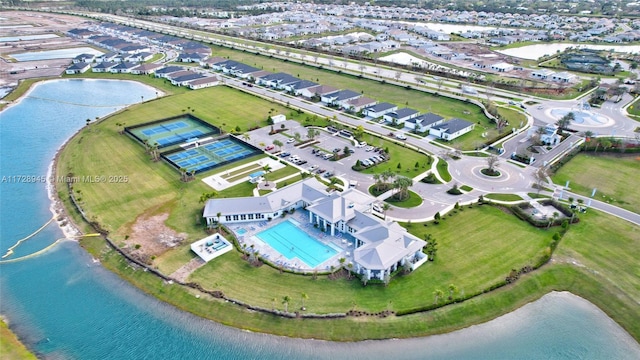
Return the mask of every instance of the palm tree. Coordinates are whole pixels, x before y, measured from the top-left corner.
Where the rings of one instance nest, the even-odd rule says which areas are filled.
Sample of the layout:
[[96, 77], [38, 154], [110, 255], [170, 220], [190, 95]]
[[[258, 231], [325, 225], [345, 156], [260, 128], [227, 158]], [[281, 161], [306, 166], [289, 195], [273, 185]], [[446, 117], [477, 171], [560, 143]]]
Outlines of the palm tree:
[[347, 275], [348, 279], [351, 279], [351, 274], [353, 266], [353, 265], [354, 264], [350, 263], [347, 265], [348, 271]]
[[561, 130], [567, 129], [571, 122], [571, 121], [575, 120], [575, 115], [573, 112], [569, 112], [557, 121], [556, 124], [560, 129]]
[[449, 292], [449, 300], [451, 300], [453, 299], [453, 295], [458, 291], [458, 288], [453, 284], [449, 284], [448, 288]]
[[245, 142], [249, 142], [249, 141], [251, 138], [249, 133], [244, 133], [242, 136], [242, 137]]
[[288, 306], [291, 299], [289, 299], [291, 298], [287, 295], [283, 297], [282, 303], [285, 307], [285, 312], [288, 312]]
[[265, 172], [265, 176], [264, 177], [266, 185], [267, 186], [269, 186], [268, 180], [266, 175], [270, 173], [272, 169], [270, 165], [268, 165], [268, 164], [264, 166], [262, 170]]
[[305, 300], [308, 300], [309, 298], [308, 294], [304, 292], [302, 292], [301, 295], [301, 310], [306, 310], [305, 305]]
[[380, 191], [381, 180], [382, 178], [380, 174], [375, 174], [374, 173], [373, 178], [375, 182], [376, 187], [376, 191]]
[[434, 302], [436, 305], [439, 301], [444, 295], [443, 291], [439, 289], [436, 289], [433, 293], [435, 298], [434, 301]]
[[284, 144], [283, 145], [282, 141], [276, 139], [276, 140], [273, 141], [273, 145], [278, 146], [278, 147], [280, 151], [283, 149], [281, 149]]
[[387, 211], [392, 210], [392, 209], [391, 205], [385, 202], [384, 202], [382, 206], [383, 213], [384, 217], [384, 220], [386, 220], [386, 215]]
[[413, 184], [413, 180], [407, 177], [402, 176], [398, 176], [392, 185], [398, 190], [397, 196], [398, 200], [402, 200], [407, 199], [409, 195], [408, 188], [412, 186]]

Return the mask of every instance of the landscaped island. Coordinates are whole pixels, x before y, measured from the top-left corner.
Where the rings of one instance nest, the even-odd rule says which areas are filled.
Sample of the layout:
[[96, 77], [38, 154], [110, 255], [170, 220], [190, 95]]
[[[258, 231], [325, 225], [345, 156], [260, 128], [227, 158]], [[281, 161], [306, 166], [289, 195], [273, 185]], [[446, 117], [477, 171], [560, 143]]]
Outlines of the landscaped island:
[[[164, 161], [155, 161], [154, 149], [143, 146], [122, 131], [123, 126], [129, 127], [189, 112], [211, 125], [224, 129], [240, 128], [239, 137], [250, 128], [267, 126], [269, 115], [282, 113], [304, 125], [323, 125], [327, 120], [308, 121], [310, 116], [224, 86], [188, 92], [179, 89], [165, 97], [134, 106], [98, 123], [90, 124], [71, 139], [60, 154], [56, 169], [58, 175], [108, 174], [127, 176], [123, 182], [56, 184], [57, 192], [80, 228], [89, 229], [89, 225], [81, 219], [70, 200], [71, 194], [93, 226], [107, 235], [112, 247], [102, 238], [82, 239], [82, 245], [105, 266], [147, 292], [180, 308], [225, 324], [252, 330], [297, 337], [330, 339], [342, 341], [428, 335], [450, 331], [494, 318], [540, 297], [551, 290], [568, 290], [593, 302], [619, 323], [636, 338], [640, 339], [640, 326], [637, 321], [638, 276], [620, 274], [619, 268], [636, 269], [634, 255], [639, 247], [633, 236], [639, 228], [612, 216], [592, 211], [580, 215], [580, 223], [548, 228], [536, 228], [515, 216], [509, 207], [485, 203], [459, 207], [435, 223], [408, 223], [403, 225], [413, 236], [439, 246], [434, 260], [409, 273], [398, 270], [387, 284], [363, 284], [347, 266], [331, 268], [304, 276], [266, 265], [241, 246], [234, 229], [207, 225], [202, 217], [205, 200], [212, 198], [252, 196], [255, 185], [247, 180], [216, 192], [201, 178], [216, 174], [231, 180], [245, 173], [256, 173], [251, 167], [234, 175], [232, 169], [268, 159], [268, 155], [256, 155], [197, 174], [195, 181]], [[206, 229], [218, 231], [235, 244], [236, 249], [202, 265], [189, 245], [207, 236]], [[287, 166], [265, 175], [280, 188], [299, 179], [281, 180], [297, 173]], [[392, 144], [391, 154], [402, 160], [402, 153], [413, 151]], [[123, 261], [120, 251], [153, 271], [144, 273], [134, 261]], [[414, 162], [402, 163], [401, 169], [413, 169]]]

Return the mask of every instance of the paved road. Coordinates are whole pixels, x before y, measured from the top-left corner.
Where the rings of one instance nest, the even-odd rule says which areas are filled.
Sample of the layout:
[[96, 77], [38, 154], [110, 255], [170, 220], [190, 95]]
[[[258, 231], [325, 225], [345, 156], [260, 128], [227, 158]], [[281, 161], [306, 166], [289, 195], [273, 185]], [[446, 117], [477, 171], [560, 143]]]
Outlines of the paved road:
[[[396, 214], [412, 219], [431, 216], [444, 207], [451, 206], [457, 201], [471, 200], [482, 192], [508, 192], [524, 194], [531, 190], [532, 176], [534, 169], [527, 167], [523, 170], [508, 163], [500, 167], [504, 175], [493, 180], [478, 176], [477, 169], [486, 166], [486, 159], [463, 156], [462, 160], [449, 162], [453, 180], [447, 185], [431, 186], [424, 184], [415, 185], [418, 191], [425, 200], [419, 208], [408, 211], [396, 208]], [[385, 68], [367, 63], [352, 62], [334, 58], [314, 55], [305, 55], [288, 52], [284, 54], [275, 54], [276, 57], [286, 57], [325, 65], [336, 70], [358, 74], [371, 78], [384, 78], [389, 82], [437, 91], [447, 91], [458, 93], [461, 82], [454, 81], [429, 79], [424, 83], [424, 74]], [[633, 99], [626, 94], [622, 102], [616, 103], [606, 102], [601, 109], [591, 109], [594, 113], [604, 116], [608, 121], [602, 123], [582, 124], [575, 123], [571, 125], [581, 131], [592, 131], [600, 135], [635, 136], [633, 131], [640, 123], [625, 116], [624, 105]], [[361, 125], [368, 131], [380, 134], [388, 134], [387, 130], [376, 124], [369, 124], [359, 119], [355, 119], [312, 103], [277, 92], [258, 87], [246, 89], [237, 79], [225, 78], [228, 84], [267, 98], [326, 117], [336, 117], [339, 121], [355, 126]], [[533, 97], [529, 99], [540, 104], [533, 107], [529, 106], [527, 110], [530, 120], [528, 126], [535, 122], [541, 124], [557, 122], [557, 117], [550, 111], [558, 108], [577, 109], [580, 100], [550, 100]], [[133, 26], [140, 25], [152, 29], [172, 32], [176, 35], [187, 35], [186, 30], [178, 27], [110, 15], [93, 13], [92, 16], [126, 24]], [[522, 94], [496, 89], [473, 86], [480, 92], [478, 98], [488, 91], [498, 100], [506, 102], [515, 98], [521, 98]], [[627, 212], [607, 204], [594, 201], [591, 206], [634, 222], [639, 215]], [[442, 148], [431, 144], [428, 138], [420, 139], [409, 137], [405, 143], [433, 154], [441, 153]], [[463, 184], [473, 187], [474, 191], [459, 198], [446, 197], [443, 193], [454, 183]], [[249, 45], [211, 37], [204, 39], [236, 47], [241, 47], [263, 53], [267, 52], [276, 53], [275, 49], [261, 48], [257, 45]], [[524, 132], [505, 142], [504, 146], [512, 148], [523, 138]]]

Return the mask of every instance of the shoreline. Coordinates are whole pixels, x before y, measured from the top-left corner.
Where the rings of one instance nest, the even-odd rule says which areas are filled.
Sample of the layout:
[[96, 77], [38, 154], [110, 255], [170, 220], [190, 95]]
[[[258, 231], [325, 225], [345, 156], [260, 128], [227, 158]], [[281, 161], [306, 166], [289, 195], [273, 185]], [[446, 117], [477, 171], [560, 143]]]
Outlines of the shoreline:
[[[189, 309], [173, 302], [166, 298], [160, 297], [153, 293], [153, 289], [146, 288], [141, 285], [137, 285], [135, 280], [120, 272], [119, 272], [117, 268], [111, 268], [107, 267], [107, 269], [122, 278], [128, 283], [138, 289], [162, 301], [171, 305], [179, 310], [191, 313], [201, 318], [212, 320], [219, 324], [226, 323], [220, 318], [212, 319], [211, 316], [207, 316], [196, 309]], [[76, 230], [80, 227], [78, 225], [70, 214], [62, 201], [58, 196], [58, 192], [55, 189], [55, 184], [51, 184], [52, 188], [49, 190], [53, 199], [51, 200], [57, 202], [51, 206], [53, 207], [59, 206], [62, 209], [55, 209], [63, 211], [61, 214], [68, 223], [72, 223]], [[50, 171], [53, 175], [57, 168], [60, 154], [74, 137], [83, 130], [83, 127], [79, 129], [64, 142], [57, 151], [50, 166]], [[276, 336], [280, 336], [284, 335], [277, 332], [269, 332], [265, 328], [253, 330], [255, 331]], [[512, 311], [536, 300], [528, 300], [524, 298], [518, 303], [524, 304], [513, 308]], [[410, 335], [406, 338], [423, 338], [430, 335]], [[462, 323], [460, 329], [466, 329], [475, 324], [469, 323], [466, 325]], [[243, 324], [231, 324], [235, 329], [243, 329]], [[545, 296], [546, 292], [541, 294], [532, 294], [538, 299]], [[447, 331], [454, 331], [458, 329], [446, 330], [444, 327], [439, 334], [447, 333]], [[104, 117], [99, 121], [101, 121], [117, 112], [114, 112]], [[349, 342], [360, 341], [346, 339], [342, 342]], [[492, 319], [483, 321], [481, 319], [479, 323], [483, 323]], [[298, 339], [302, 339], [307, 337], [292, 337]], [[493, 319], [506, 315], [504, 313]], [[247, 313], [246, 316], [253, 316]], [[91, 254], [89, 250], [85, 249], [90, 254]], [[392, 338], [390, 336], [385, 339]]]

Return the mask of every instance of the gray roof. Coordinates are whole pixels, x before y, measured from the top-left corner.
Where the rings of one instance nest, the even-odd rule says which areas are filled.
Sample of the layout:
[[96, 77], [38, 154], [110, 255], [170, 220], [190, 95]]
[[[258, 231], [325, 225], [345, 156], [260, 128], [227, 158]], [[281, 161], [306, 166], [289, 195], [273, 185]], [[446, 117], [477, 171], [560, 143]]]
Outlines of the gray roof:
[[450, 134], [455, 133], [470, 126], [473, 126], [474, 124], [468, 121], [456, 118], [454, 118], [442, 124], [438, 125], [437, 126], [438, 129], [443, 130]]
[[259, 78], [265, 81], [273, 81], [285, 84], [301, 81], [297, 78], [296, 77], [286, 73], [279, 73], [269, 74], [261, 77]]
[[385, 224], [381, 223], [357, 232], [354, 236], [366, 243], [354, 251], [354, 259], [357, 263], [366, 268], [372, 270], [380, 270], [387, 269], [404, 257], [420, 250], [426, 243], [426, 242], [406, 232], [406, 230], [396, 223]]
[[413, 115], [418, 113], [418, 111], [413, 109], [407, 108], [402, 108], [387, 114], [389, 116], [393, 118], [400, 119]]
[[407, 121], [415, 123], [419, 123], [423, 126], [428, 126], [443, 120], [444, 119], [443, 117], [436, 114], [430, 113], [426, 113], [428, 114], [423, 114], [416, 117]]
[[362, 96], [361, 93], [349, 90], [340, 90], [333, 93], [328, 94], [325, 96], [333, 98], [335, 101], [339, 101], [346, 100], [356, 98]]
[[160, 69], [156, 71], [156, 74], [167, 74], [179, 71], [185, 70], [186, 69], [180, 66], [167, 66], [167, 67]]
[[294, 89], [298, 89], [298, 90], [312, 87], [318, 85], [317, 83], [307, 80], [301, 80], [294, 84], [292, 84], [292, 86]]
[[206, 77], [204, 75], [197, 73], [190, 73], [192, 74], [188, 74], [174, 78], [173, 81], [181, 83], [182, 82], [198, 79]]
[[302, 199], [310, 204], [329, 195], [325, 190], [326, 186], [314, 178], [311, 178], [283, 188], [261, 197], [252, 197], [213, 199], [208, 200], [203, 213], [203, 217], [216, 217], [218, 212], [225, 214], [244, 214], [255, 213], [274, 212], [281, 209], [290, 203], [292, 204]]
[[398, 106], [390, 103], [382, 102], [384, 103], [379, 103], [373, 106], [367, 108], [368, 111], [378, 112], [387, 110], [395, 108]]

